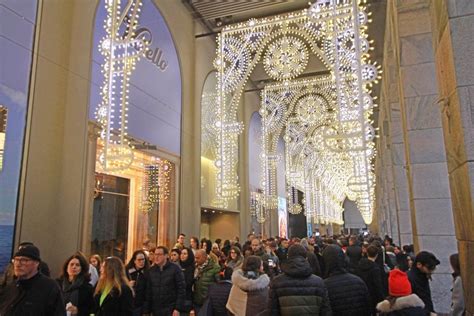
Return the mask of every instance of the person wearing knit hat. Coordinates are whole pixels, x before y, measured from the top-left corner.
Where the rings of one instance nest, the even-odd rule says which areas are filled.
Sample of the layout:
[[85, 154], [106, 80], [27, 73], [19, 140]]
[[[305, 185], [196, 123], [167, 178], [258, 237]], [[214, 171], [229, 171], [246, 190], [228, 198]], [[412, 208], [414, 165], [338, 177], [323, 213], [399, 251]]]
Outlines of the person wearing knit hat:
[[425, 304], [423, 302], [417, 295], [412, 293], [411, 283], [409, 281], [406, 273], [398, 269], [395, 269], [389, 272], [389, 297], [383, 301], [377, 304], [376, 308], [380, 313], [380, 315], [395, 316], [393, 315], [422, 316], [426, 315], [424, 308]]
[[[15, 277], [13, 260], [6, 268], [3, 275], [2, 280], [0, 280], [0, 297], [2, 296], [6, 288], [11, 284], [15, 283], [17, 277]], [[41, 273], [46, 276], [50, 278], [50, 270], [47, 264], [40, 260], [38, 268]], [[37, 247], [31, 242], [21, 242], [18, 246], [17, 253], [24, 248], [29, 247], [34, 247], [29, 249], [35, 249], [39, 251]], [[38, 256], [39, 258], [39, 253]]]
[[5, 293], [0, 301], [0, 315], [49, 315], [54, 316], [65, 315], [65, 309], [61, 292], [59, 286], [55, 281], [41, 273], [38, 269], [41, 261], [39, 249], [33, 245], [27, 245], [18, 249], [13, 258], [13, 268], [16, 281], [9, 285], [5, 289]]

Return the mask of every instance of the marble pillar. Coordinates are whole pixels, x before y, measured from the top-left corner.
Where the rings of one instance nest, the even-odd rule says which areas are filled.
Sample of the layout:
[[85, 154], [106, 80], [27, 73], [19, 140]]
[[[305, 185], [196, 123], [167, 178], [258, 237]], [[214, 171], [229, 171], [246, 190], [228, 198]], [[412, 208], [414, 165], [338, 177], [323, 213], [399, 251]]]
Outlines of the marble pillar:
[[431, 1], [431, 16], [433, 25], [435, 57], [440, 98], [440, 104], [444, 134], [444, 142], [448, 164], [449, 182], [456, 234], [461, 263], [461, 273], [463, 284], [467, 315], [474, 315], [474, 214], [473, 209], [474, 183], [474, 64], [472, 60], [474, 53], [474, 2], [469, 0]]
[[437, 67], [435, 60], [434, 42], [436, 37], [432, 26], [430, 6], [431, 0], [413, 0], [388, 2], [387, 17], [384, 50], [384, 60], [383, 93], [380, 111], [385, 113], [388, 132], [385, 141], [389, 148], [392, 166], [391, 177], [394, 183], [398, 232], [402, 245], [413, 239], [416, 251], [426, 250], [434, 253], [441, 261], [431, 283], [432, 293], [435, 309], [439, 313], [448, 313], [450, 304], [451, 272], [448, 257], [457, 251], [453, 215], [452, 189], [448, 175], [449, 161], [445, 144], [445, 130], [442, 123], [443, 112], [440, 106], [440, 92], [438, 88]]

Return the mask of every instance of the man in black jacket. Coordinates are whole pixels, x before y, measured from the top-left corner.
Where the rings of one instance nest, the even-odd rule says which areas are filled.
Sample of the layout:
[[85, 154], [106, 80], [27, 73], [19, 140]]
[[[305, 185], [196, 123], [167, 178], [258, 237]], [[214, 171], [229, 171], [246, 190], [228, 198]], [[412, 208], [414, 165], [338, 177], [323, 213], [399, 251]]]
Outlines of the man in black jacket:
[[288, 254], [289, 241], [285, 238], [283, 238], [280, 240], [280, 244], [277, 250], [276, 251], [276, 255], [278, 256], [280, 264], [287, 260]]
[[168, 249], [163, 246], [158, 246], [155, 250], [155, 265], [147, 272], [146, 299], [144, 306], [144, 314], [152, 313], [154, 315], [164, 316], [179, 315], [179, 311], [183, 310], [185, 297], [185, 283], [183, 273], [178, 265], [171, 263], [168, 259]]
[[440, 261], [436, 258], [434, 254], [426, 251], [422, 251], [417, 254], [414, 262], [412, 268], [408, 272], [408, 277], [412, 288], [412, 292], [417, 295], [424, 302], [425, 306], [424, 310], [425, 310], [426, 315], [430, 315], [430, 313], [434, 313], [434, 309], [432, 301], [429, 280], [431, 280], [431, 276], [436, 268], [436, 266], [440, 264]]
[[16, 281], [6, 287], [2, 298], [0, 296], [0, 315], [6, 316], [15, 315], [56, 316], [62, 316], [66, 314], [62, 296], [58, 284], [53, 280], [38, 271], [41, 260], [39, 249], [33, 245], [29, 245], [21, 248], [15, 253], [13, 261], [13, 269]]
[[[14, 266], [13, 262], [11, 262], [7, 267], [5, 270], [4, 274], [3, 279], [0, 283], [0, 296], [1, 296], [5, 288], [9, 285], [13, 283], [15, 283]], [[46, 262], [41, 261], [39, 264], [38, 269], [44, 276], [50, 277], [50, 271], [49, 267]], [[21, 242], [18, 247], [18, 251], [19, 250], [24, 247], [29, 246], [33, 246], [35, 245], [31, 242]]]
[[349, 239], [349, 246], [347, 247], [346, 254], [349, 259], [350, 263], [349, 264], [349, 270], [350, 272], [354, 272], [356, 271], [360, 261], [362, 257], [362, 248], [358, 245], [356, 236], [352, 235]]
[[288, 258], [281, 266], [283, 273], [273, 279], [270, 284], [269, 300], [267, 310], [270, 315], [331, 315], [331, 309], [327, 292], [322, 279], [314, 274], [306, 258], [308, 252], [303, 246], [295, 244], [290, 247], [288, 253]]
[[380, 268], [375, 262], [378, 255], [378, 249], [375, 245], [370, 245], [367, 249], [367, 258], [362, 258], [359, 262], [357, 271], [357, 275], [364, 281], [368, 288], [371, 300], [370, 304], [371, 308], [371, 315], [376, 315], [376, 305], [384, 299], [384, 294]]
[[367, 287], [362, 279], [353, 274], [347, 273], [346, 268], [345, 256], [341, 248], [336, 245], [328, 245], [323, 252], [323, 258], [325, 263], [326, 273], [326, 278], [324, 281], [327, 289], [332, 311], [334, 315], [343, 316], [363, 316], [370, 315], [369, 296]]

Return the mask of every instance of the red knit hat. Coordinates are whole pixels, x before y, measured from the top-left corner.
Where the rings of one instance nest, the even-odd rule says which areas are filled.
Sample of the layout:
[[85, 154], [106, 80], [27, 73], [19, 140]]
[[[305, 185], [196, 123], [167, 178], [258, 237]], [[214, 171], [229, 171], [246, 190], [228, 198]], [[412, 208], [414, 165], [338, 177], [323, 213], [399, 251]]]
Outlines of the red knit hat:
[[400, 270], [396, 269], [393, 270], [389, 272], [389, 295], [392, 296], [397, 297], [406, 296], [412, 294], [412, 290], [411, 285], [408, 279], [407, 274]]

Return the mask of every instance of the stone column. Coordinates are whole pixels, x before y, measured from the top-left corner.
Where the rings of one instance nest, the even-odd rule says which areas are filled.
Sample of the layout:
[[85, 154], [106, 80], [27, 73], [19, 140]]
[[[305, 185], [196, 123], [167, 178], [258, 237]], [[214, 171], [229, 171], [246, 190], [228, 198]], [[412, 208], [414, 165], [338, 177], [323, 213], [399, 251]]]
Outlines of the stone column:
[[381, 189], [385, 202], [384, 219], [385, 223], [380, 232], [392, 236], [395, 242], [404, 245], [413, 243], [409, 190], [411, 184], [408, 180], [406, 166], [407, 147], [404, 135], [404, 121], [401, 114], [400, 96], [399, 45], [398, 36], [396, 30], [398, 24], [395, 3], [388, 3], [385, 38], [384, 42], [383, 75], [381, 91], [380, 106], [378, 118], [380, 139], [378, 149], [378, 153], [382, 159], [383, 168], [378, 171], [376, 179], [382, 179], [383, 185]]
[[447, 313], [450, 305], [451, 271], [449, 264], [449, 256], [456, 251], [456, 244], [449, 186], [446, 154], [443, 138], [443, 129], [441, 123], [441, 113], [439, 109], [439, 92], [437, 88], [436, 69], [434, 61], [433, 38], [430, 17], [429, 0], [400, 2], [397, 8], [398, 20], [399, 51], [401, 78], [401, 104], [405, 130], [404, 134], [405, 142], [408, 146], [407, 163], [408, 178], [412, 181], [410, 196], [412, 214], [413, 236], [417, 252], [423, 250], [431, 251], [438, 257], [441, 262], [433, 277], [431, 284], [433, 301], [437, 312]]
[[473, 210], [474, 184], [474, 64], [473, 60], [474, 52], [474, 2], [469, 0], [452, 0], [448, 1], [431, 1], [431, 14], [434, 31], [435, 57], [440, 93], [440, 102], [441, 108], [449, 176], [449, 183], [452, 199], [452, 205], [461, 264], [461, 274], [463, 282], [465, 302], [468, 315], [474, 315], [474, 214]]
[[[393, 180], [395, 193], [395, 204], [401, 243], [409, 243], [412, 238], [416, 251], [426, 250], [434, 253], [442, 261], [431, 281], [432, 295], [436, 312], [447, 313], [450, 305], [451, 273], [448, 260], [449, 256], [457, 250], [454, 232], [453, 214], [448, 176], [448, 166], [444, 141], [444, 133], [441, 121], [442, 113], [439, 106], [440, 101], [437, 80], [432, 26], [429, 0], [412, 0], [408, 1], [387, 1], [387, 16], [384, 51], [384, 72], [381, 105], [382, 120], [378, 120], [388, 136], [384, 143], [387, 148], [383, 148], [386, 161], [391, 162], [393, 174], [383, 177]], [[391, 196], [391, 191], [385, 195]]]

